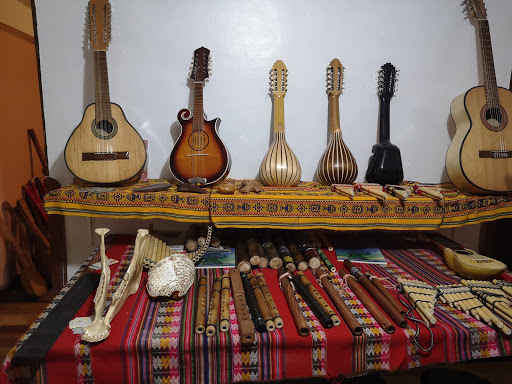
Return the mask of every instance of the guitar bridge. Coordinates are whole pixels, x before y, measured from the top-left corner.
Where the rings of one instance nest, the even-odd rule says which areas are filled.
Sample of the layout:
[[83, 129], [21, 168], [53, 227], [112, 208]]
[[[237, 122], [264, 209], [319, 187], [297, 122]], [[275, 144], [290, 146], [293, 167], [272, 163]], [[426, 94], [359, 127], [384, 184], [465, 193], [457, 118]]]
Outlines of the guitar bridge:
[[124, 159], [129, 159], [129, 151], [124, 151], [122, 152], [96, 152], [90, 153], [92, 152], [86, 152], [82, 153], [82, 161], [108, 161]]
[[479, 151], [479, 158], [503, 159], [512, 158], [512, 151], [496, 150], [492, 150], [490, 151]]

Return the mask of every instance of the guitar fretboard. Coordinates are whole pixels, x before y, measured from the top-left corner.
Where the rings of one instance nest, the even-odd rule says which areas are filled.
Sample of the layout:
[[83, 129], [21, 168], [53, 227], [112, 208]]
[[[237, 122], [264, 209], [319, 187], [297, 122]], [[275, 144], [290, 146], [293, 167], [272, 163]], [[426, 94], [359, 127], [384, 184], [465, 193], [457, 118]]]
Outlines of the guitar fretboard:
[[492, 47], [489, 27], [488, 20], [484, 19], [479, 19], [479, 31], [481, 51], [484, 73], [484, 83], [486, 91], [487, 101], [490, 108], [497, 107], [499, 106], [499, 102], [493, 57]]
[[194, 99], [193, 122], [193, 131], [200, 130], [204, 130], [204, 118], [203, 95], [203, 82], [195, 82], [194, 95]]
[[111, 106], [109, 92], [108, 73], [106, 51], [94, 51], [94, 64], [95, 86], [95, 106], [96, 104], [95, 116], [97, 122], [105, 120], [112, 121], [111, 112]]

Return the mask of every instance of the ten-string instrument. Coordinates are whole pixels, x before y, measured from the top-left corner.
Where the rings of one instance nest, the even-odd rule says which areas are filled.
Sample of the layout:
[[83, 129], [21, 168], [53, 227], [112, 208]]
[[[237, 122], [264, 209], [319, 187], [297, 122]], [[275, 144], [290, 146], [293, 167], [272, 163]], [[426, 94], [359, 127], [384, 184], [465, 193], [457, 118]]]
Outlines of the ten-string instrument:
[[332, 60], [327, 68], [327, 84], [330, 136], [328, 145], [320, 159], [317, 169], [318, 176], [322, 184], [327, 185], [348, 183], [352, 183], [357, 177], [358, 171], [356, 160], [342, 139], [342, 132], [340, 127], [339, 98], [343, 90], [344, 72], [344, 68], [338, 59], [336, 58]]
[[67, 167], [74, 176], [89, 183], [98, 184], [114, 184], [134, 180], [142, 173], [146, 160], [146, 150], [144, 142], [139, 134], [126, 119], [120, 106], [110, 102], [106, 53], [110, 40], [110, 5], [107, 0], [90, 0], [89, 7], [90, 41], [94, 54], [95, 103], [88, 106], [80, 123], [70, 136], [64, 150], [64, 156]]
[[512, 191], [512, 132], [508, 124], [508, 115], [512, 108], [512, 93], [508, 90], [497, 86], [489, 27], [486, 10], [482, 0], [465, 0], [469, 16], [477, 18], [484, 81], [484, 85], [475, 87], [455, 98], [451, 105], [451, 114], [456, 127], [456, 132], [448, 149], [446, 159], [446, 167], [448, 175], [454, 185], [463, 190], [472, 193], [503, 193]]
[[181, 127], [181, 133], [171, 152], [170, 159], [170, 171], [176, 179], [184, 183], [207, 185], [213, 184], [221, 181], [228, 175], [231, 164], [229, 153], [218, 134], [218, 127], [221, 119], [206, 120], [204, 115], [203, 98], [203, 84], [209, 76], [210, 52], [206, 47], [200, 47], [194, 51], [193, 62], [189, 77], [194, 80], [194, 108], [193, 113], [188, 109], [180, 110], [177, 117]]
[[287, 69], [284, 63], [280, 60], [275, 62], [270, 74], [271, 92], [273, 96], [273, 107], [274, 117], [273, 121], [274, 129], [274, 139], [260, 166], [259, 174], [261, 181], [264, 185], [277, 186], [294, 186], [299, 183], [301, 175], [301, 168], [297, 158], [287, 143], [285, 137], [284, 112], [284, 100], [287, 89]]

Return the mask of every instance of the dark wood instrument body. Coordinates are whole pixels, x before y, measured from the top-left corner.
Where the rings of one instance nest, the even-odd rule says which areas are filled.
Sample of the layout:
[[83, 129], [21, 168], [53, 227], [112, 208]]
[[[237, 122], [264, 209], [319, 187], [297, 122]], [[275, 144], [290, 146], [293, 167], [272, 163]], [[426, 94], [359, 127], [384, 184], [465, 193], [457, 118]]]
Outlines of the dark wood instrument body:
[[195, 177], [201, 177], [207, 180], [205, 185], [213, 184], [223, 180], [229, 172], [230, 168], [230, 157], [227, 149], [218, 134], [218, 126], [221, 120], [217, 118], [209, 121], [205, 120], [201, 129], [194, 129], [191, 110], [183, 109], [178, 114], [178, 120], [181, 126], [181, 133], [170, 155], [170, 168], [172, 173], [175, 178], [184, 183], [188, 183], [188, 180]]
[[[507, 124], [512, 115], [512, 92], [503, 88], [497, 88], [500, 105], [502, 120], [497, 132], [488, 128], [484, 114], [487, 107], [487, 100], [484, 86], [479, 86], [471, 89], [453, 100], [451, 107], [451, 112], [457, 131], [447, 151], [446, 162], [447, 173], [453, 183], [460, 189], [473, 193], [499, 193], [512, 192], [512, 155], [508, 152], [512, 150], [512, 130]], [[481, 151], [500, 151], [500, 149], [507, 153], [508, 157], [500, 158], [486, 157], [480, 157]]]

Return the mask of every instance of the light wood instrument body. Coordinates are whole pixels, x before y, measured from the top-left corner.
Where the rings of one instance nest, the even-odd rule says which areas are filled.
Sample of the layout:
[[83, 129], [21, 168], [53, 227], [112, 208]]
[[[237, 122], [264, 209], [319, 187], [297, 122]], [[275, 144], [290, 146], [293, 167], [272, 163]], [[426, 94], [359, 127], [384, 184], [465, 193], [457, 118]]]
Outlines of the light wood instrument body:
[[321, 157], [317, 169], [317, 174], [322, 184], [326, 185], [351, 183], [357, 178], [358, 170], [356, 160], [344, 142], [342, 136], [342, 132], [340, 126], [339, 103], [339, 97], [342, 92], [343, 84], [343, 72], [344, 68], [341, 64], [338, 59], [333, 59], [327, 69], [327, 87], [329, 107], [329, 118], [330, 136], [328, 145]]
[[[457, 131], [447, 151], [446, 162], [447, 173], [453, 184], [465, 191], [473, 193], [503, 193], [512, 191], [512, 154], [506, 158], [480, 158], [480, 151], [490, 151], [504, 147], [512, 151], [512, 129], [506, 124], [500, 134], [489, 130], [484, 123], [481, 114], [487, 105], [485, 87], [479, 86], [471, 89], [453, 100], [451, 107], [451, 112]], [[498, 88], [500, 104], [508, 119], [508, 111], [512, 111], [512, 93], [505, 88]]]
[[284, 98], [286, 93], [287, 75], [287, 68], [281, 60], [275, 62], [271, 72], [271, 82], [273, 98], [273, 107], [274, 117], [273, 121], [274, 129], [274, 140], [262, 161], [259, 172], [261, 181], [264, 185], [277, 186], [294, 186], [299, 183], [301, 175], [301, 168], [298, 159], [286, 141], [285, 135], [284, 114]]
[[[117, 133], [110, 138], [106, 139], [99, 138], [94, 134], [97, 130], [95, 124], [95, 118], [96, 104], [90, 104], [86, 109], [82, 120], [70, 137], [66, 145], [64, 154], [67, 167], [73, 175], [82, 180], [96, 184], [113, 184], [128, 181], [140, 175], [144, 168], [146, 160], [146, 148], [140, 135], [126, 119], [120, 106], [111, 102], [111, 111], [115, 129], [117, 129]], [[84, 161], [82, 153], [104, 153], [107, 158], [111, 152], [128, 152], [129, 158], [98, 161]]]

